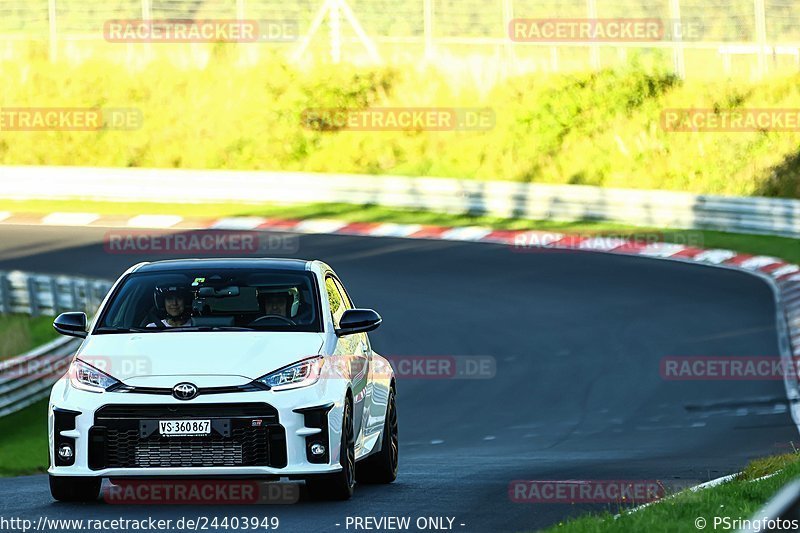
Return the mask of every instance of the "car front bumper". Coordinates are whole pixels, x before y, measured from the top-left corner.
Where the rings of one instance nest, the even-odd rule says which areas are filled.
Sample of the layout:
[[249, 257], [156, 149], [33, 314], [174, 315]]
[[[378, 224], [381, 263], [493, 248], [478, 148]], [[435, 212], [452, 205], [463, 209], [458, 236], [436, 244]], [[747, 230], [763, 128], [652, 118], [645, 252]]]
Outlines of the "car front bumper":
[[[57, 382], [51, 394], [48, 419], [50, 467], [48, 471], [52, 476], [82, 476], [112, 478], [145, 477], [235, 477], [244, 476], [294, 479], [340, 471], [339, 446], [330, 444], [340, 442], [345, 388], [330, 382], [293, 390], [226, 393], [200, 396], [191, 401], [180, 401], [171, 396], [133, 393], [95, 393], [74, 389], [65, 377]], [[160, 437], [152, 424], [165, 417], [172, 419], [212, 419], [212, 437]], [[313, 442], [323, 442], [328, 450], [323, 457], [314, 457], [308, 450]], [[55, 452], [64, 443], [73, 448], [73, 457], [65, 461]]]

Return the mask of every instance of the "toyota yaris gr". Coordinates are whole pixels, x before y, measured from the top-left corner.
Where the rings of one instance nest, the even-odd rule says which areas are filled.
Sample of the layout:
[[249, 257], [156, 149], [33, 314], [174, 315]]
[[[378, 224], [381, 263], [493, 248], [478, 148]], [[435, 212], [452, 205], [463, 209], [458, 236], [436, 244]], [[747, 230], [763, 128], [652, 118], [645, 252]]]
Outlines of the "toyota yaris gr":
[[396, 478], [398, 466], [398, 435], [394, 374], [388, 361], [372, 350], [367, 333], [381, 325], [381, 317], [373, 310], [356, 308], [335, 272], [323, 262], [279, 259], [167, 260], [134, 265], [115, 283], [89, 325], [84, 313], [63, 313], [53, 325], [62, 334], [85, 338], [66, 374], [53, 386], [49, 406], [50, 489], [55, 500], [90, 501], [98, 498], [103, 478], [237, 477], [304, 480], [309, 492], [316, 497], [347, 500], [358, 482], [390, 483]]

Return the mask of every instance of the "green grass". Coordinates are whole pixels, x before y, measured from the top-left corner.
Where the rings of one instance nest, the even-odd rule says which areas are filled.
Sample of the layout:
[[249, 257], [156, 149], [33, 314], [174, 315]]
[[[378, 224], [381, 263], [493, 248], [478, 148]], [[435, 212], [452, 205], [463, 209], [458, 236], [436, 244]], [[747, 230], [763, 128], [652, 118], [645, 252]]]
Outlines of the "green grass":
[[[48, 462], [47, 439], [47, 401], [41, 401], [16, 413], [0, 418], [0, 476], [14, 476], [46, 471]], [[33, 318], [26, 315], [0, 315], [0, 359], [21, 354], [49, 341], [58, 336], [52, 326], [53, 317], [41, 317]]]
[[0, 418], [0, 472], [0, 476], [14, 476], [30, 474], [46, 471], [48, 465], [47, 408], [47, 401], [43, 400], [16, 413]]
[[[757, 82], [721, 78], [714, 81], [680, 80], [660, 66], [637, 56], [619, 69], [564, 75], [527, 74], [507, 79], [490, 88], [435, 68], [359, 67], [322, 65], [306, 71], [268, 54], [249, 64], [235, 45], [213, 45], [205, 68], [177, 67], [166, 54], [138, 67], [117, 60], [94, 58], [77, 65], [67, 61], [50, 63], [42, 52], [20, 53], [10, 60], [0, 60], [0, 102], [12, 102], [15, 107], [66, 107], [139, 108], [144, 121], [139, 129], [92, 131], [0, 131], [0, 164], [303, 171], [427, 176], [690, 191], [704, 193], [800, 197], [799, 132], [674, 133], [662, 128], [662, 112], [667, 109], [703, 108], [718, 112], [751, 108], [800, 109], [800, 74], [773, 77]], [[357, 131], [312, 127], [302, 119], [304, 110], [326, 108], [365, 110], [384, 108], [490, 108], [494, 113], [494, 127], [480, 130], [438, 131], [419, 129], [404, 131]]]
[[640, 228], [607, 222], [582, 221], [578, 222], [534, 221], [523, 219], [507, 219], [483, 216], [455, 215], [425, 211], [391, 209], [374, 205], [330, 204], [276, 205], [246, 205], [225, 203], [213, 204], [179, 204], [135, 203], [88, 201], [17, 201], [0, 199], [0, 210], [18, 213], [88, 212], [106, 215], [173, 214], [187, 217], [210, 218], [229, 216], [259, 216], [279, 218], [333, 218], [353, 222], [386, 222], [451, 226], [483, 225], [499, 229], [530, 229], [577, 233], [628, 236], [643, 240], [662, 240], [666, 242], [686, 243], [705, 248], [724, 248], [754, 255], [767, 255], [781, 258], [789, 262], [800, 263], [800, 241], [789, 238], [769, 236], [739, 234], [715, 231], [677, 230], [662, 230], [651, 228]]
[[56, 338], [57, 334], [52, 325], [53, 317], [39, 317], [33, 318], [26, 315], [13, 315], [0, 315], [0, 359], [4, 359], [21, 354]]
[[[685, 532], [696, 532], [695, 521], [699, 516], [708, 521], [705, 530], [714, 531], [713, 523], [714, 517], [728, 517], [732, 519], [748, 519], [785, 484], [800, 476], [800, 456], [796, 453], [760, 459], [753, 462], [743, 471], [743, 475], [719, 486], [695, 492], [686, 491], [632, 513], [624, 513], [617, 519], [609, 513], [584, 516], [563, 522], [544, 531], [551, 533], [602, 533], [609, 532], [636, 533], [644, 531]], [[757, 479], [776, 472], [778, 474], [765, 479]], [[723, 529], [722, 525], [717, 525], [716, 531]]]

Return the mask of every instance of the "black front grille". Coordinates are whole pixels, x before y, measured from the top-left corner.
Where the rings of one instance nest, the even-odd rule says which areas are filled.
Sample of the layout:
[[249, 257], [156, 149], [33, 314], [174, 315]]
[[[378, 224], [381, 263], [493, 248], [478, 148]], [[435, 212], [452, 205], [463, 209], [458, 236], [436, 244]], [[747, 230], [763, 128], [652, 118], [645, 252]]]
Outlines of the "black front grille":
[[[287, 463], [285, 430], [278, 422], [277, 409], [267, 404], [204, 405], [159, 405], [151, 406], [123, 405], [105, 406], [95, 413], [95, 425], [89, 434], [89, 464], [91, 469], [114, 468], [196, 467], [255, 466], [285, 467]], [[191, 419], [212, 419], [212, 434], [202, 437], [162, 437], [156, 429], [158, 420]]]
[[240, 417], [267, 418], [273, 423], [278, 423], [278, 412], [276, 408], [266, 403], [212, 404], [186, 403], [188, 404], [160, 405], [128, 405], [124, 404], [103, 406], [95, 412], [95, 422], [100, 424], [110, 419], [161, 419], [201, 418], [205, 417], [216, 418], [235, 418]]

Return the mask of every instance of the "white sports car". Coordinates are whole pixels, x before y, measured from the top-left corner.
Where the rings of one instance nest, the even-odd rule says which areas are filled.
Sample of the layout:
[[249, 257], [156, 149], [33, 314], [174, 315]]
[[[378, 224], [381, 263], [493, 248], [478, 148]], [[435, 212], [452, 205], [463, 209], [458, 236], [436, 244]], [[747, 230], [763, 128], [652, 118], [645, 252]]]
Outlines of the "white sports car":
[[381, 318], [373, 309], [356, 309], [335, 272], [323, 262], [279, 259], [191, 259], [137, 264], [124, 273], [107, 295], [90, 325], [84, 313], [63, 313], [53, 325], [62, 334], [85, 338], [68, 371], [53, 387], [49, 404], [50, 486], [54, 499], [65, 501], [90, 501], [98, 498], [103, 478], [249, 477], [269, 480], [302, 478], [313, 496], [345, 500], [352, 495], [355, 482], [391, 483], [398, 475], [398, 436], [394, 375], [388, 361], [373, 351], [366, 333], [380, 326]]

